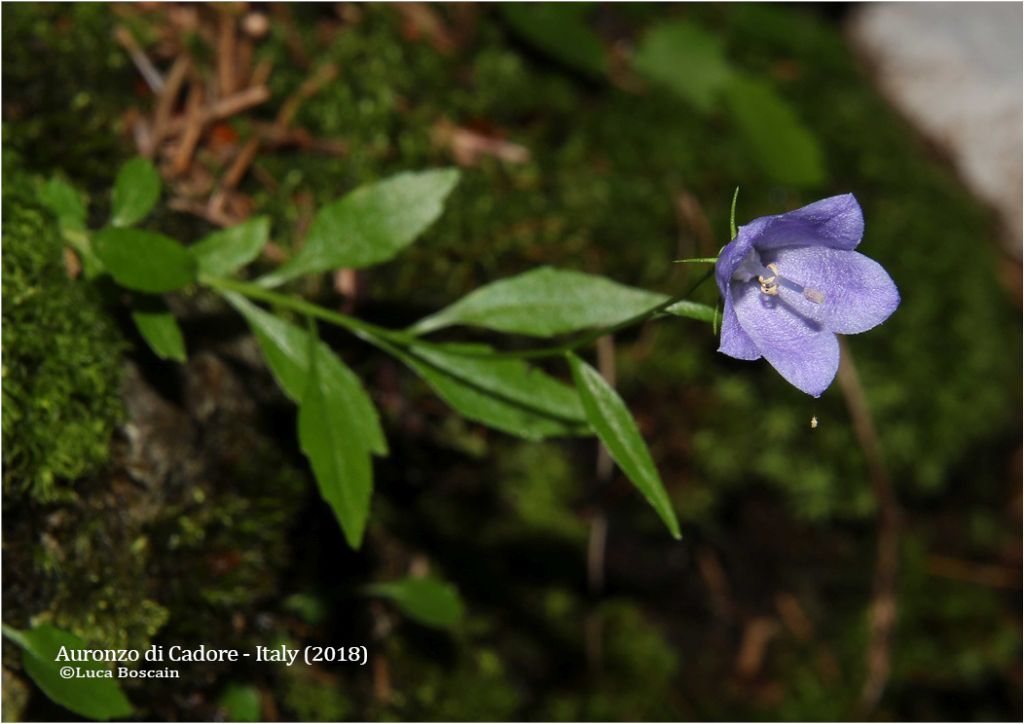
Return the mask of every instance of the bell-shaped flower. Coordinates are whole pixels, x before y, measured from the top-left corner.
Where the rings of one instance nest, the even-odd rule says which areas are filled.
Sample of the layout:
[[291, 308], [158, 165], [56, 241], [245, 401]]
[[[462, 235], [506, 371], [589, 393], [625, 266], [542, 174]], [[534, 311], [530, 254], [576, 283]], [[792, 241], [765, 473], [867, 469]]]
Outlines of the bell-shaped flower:
[[788, 213], [758, 218], [739, 228], [736, 238], [723, 249], [716, 263], [716, 280], [724, 301], [719, 351], [737, 359], [754, 360], [764, 357], [791, 385], [818, 398], [834, 379], [839, 365], [839, 347], [835, 334], [857, 334], [885, 322], [900, 303], [898, 289], [880, 264], [855, 251], [865, 229], [861, 208], [852, 193], [824, 199]]

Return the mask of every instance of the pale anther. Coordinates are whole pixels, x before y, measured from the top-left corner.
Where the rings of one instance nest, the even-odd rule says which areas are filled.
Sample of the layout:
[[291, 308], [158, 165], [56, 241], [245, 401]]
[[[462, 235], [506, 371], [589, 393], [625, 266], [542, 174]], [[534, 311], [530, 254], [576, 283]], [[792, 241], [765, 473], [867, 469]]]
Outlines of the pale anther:
[[777, 265], [773, 263], [767, 265], [767, 268], [773, 272], [772, 276], [759, 275], [758, 279], [760, 286], [760, 290], [764, 295], [775, 296], [779, 294], [777, 281], [778, 273]]

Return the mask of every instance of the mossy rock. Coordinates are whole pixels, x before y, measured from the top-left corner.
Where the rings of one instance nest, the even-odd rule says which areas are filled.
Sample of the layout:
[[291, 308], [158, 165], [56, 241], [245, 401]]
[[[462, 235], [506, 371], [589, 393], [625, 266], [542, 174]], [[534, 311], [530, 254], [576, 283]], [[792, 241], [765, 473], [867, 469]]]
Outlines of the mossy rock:
[[119, 396], [120, 356], [125, 346], [122, 337], [103, 307], [102, 299], [94, 287], [70, 278], [64, 259], [61, 233], [51, 216], [35, 203], [29, 179], [8, 168], [5, 172], [3, 199], [3, 352], [3, 485], [5, 496], [50, 501], [68, 495], [74, 480], [98, 471], [108, 459], [109, 443], [116, 425], [124, 416]]

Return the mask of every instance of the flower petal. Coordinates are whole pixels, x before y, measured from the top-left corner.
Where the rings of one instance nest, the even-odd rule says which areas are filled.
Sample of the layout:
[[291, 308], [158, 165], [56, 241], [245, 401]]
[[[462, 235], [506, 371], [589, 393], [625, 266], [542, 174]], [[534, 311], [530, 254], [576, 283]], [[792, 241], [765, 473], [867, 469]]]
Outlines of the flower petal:
[[851, 193], [823, 199], [793, 211], [773, 216], [763, 217], [764, 225], [754, 243], [755, 249], [764, 250], [786, 246], [820, 246], [838, 249], [851, 250], [858, 245], [863, 235], [864, 227], [863, 213], [859, 204]]
[[741, 326], [736, 314], [732, 300], [731, 291], [727, 291], [724, 297], [724, 306], [720, 336], [720, 345], [718, 351], [731, 357], [743, 360], [754, 360], [759, 359], [761, 355], [756, 346]]
[[892, 279], [881, 265], [858, 252], [816, 247], [778, 248], [765, 253], [762, 259], [765, 264], [775, 262], [779, 275], [824, 294], [824, 302], [815, 304], [796, 291], [779, 286], [780, 296], [793, 308], [805, 316], [822, 324], [836, 333], [853, 334], [863, 332], [882, 323], [893, 313], [900, 303], [899, 293]]
[[721, 251], [716, 267], [716, 278], [720, 291], [724, 297], [732, 276], [752, 247], [759, 252], [786, 246], [815, 246], [851, 250], [858, 245], [863, 235], [864, 226], [863, 215], [860, 205], [851, 193], [823, 199], [796, 210], [776, 215], [760, 217], [739, 228], [736, 237]]
[[761, 235], [768, 217], [762, 217], [740, 227], [735, 238], [723, 248], [718, 257], [715, 268], [716, 276], [716, 281], [723, 299], [728, 299], [728, 290], [733, 274], [737, 269]]
[[779, 296], [767, 296], [761, 293], [756, 282], [734, 282], [731, 286], [735, 312], [742, 329], [769, 363], [789, 382], [802, 391], [816, 397], [820, 396], [833, 380], [838, 369], [839, 357], [838, 341], [832, 331], [820, 324], [801, 315]]

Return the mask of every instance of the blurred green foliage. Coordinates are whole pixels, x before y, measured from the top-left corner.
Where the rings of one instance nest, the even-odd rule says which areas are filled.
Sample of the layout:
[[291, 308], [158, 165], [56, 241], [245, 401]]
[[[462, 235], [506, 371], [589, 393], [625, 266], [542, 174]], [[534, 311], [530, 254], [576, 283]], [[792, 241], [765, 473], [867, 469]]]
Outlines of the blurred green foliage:
[[227, 687], [219, 699], [219, 705], [227, 715], [226, 720], [236, 722], [253, 722], [262, 720], [260, 693], [255, 687], [233, 684]]
[[30, 12], [7, 9], [3, 10], [4, 82], [18, 91], [3, 99], [5, 149], [18, 151], [31, 162], [34, 170], [48, 174], [58, 169], [88, 188], [111, 186], [112, 171], [125, 157], [125, 146], [115, 131], [120, 130], [125, 98], [134, 92], [137, 76], [129, 58], [112, 38], [114, 16], [109, 5], [88, 2], [69, 14], [57, 4], [43, 3]]
[[[823, 150], [822, 174], [797, 195], [757, 161], [748, 143], [732, 135], [729, 102], [701, 113], [680, 97], [552, 64], [501, 11], [473, 10], [473, 30], [449, 53], [406, 36], [396, 8], [360, 5], [357, 19], [335, 34], [317, 33], [329, 10], [296, 5], [293, 29], [276, 22], [259, 51], [274, 60], [273, 109], [311, 72], [291, 56], [289, 32], [344, 75], [301, 106], [295, 124], [348, 145], [345, 157], [267, 150], [255, 163], [279, 185], [245, 187], [287, 248], [311, 209], [361, 184], [399, 171], [451, 164], [445, 132], [456, 126], [520, 144], [531, 156], [519, 165], [484, 156], [466, 172], [438, 223], [398, 260], [363, 275], [362, 316], [402, 327], [485, 283], [546, 263], [596, 273], [661, 292], [678, 292], [695, 273], [671, 259], [713, 255], [727, 239], [730, 193], [741, 185], [738, 221], [786, 210], [831, 193], [854, 191], [864, 208], [868, 227], [862, 249], [887, 267], [902, 291], [903, 305], [885, 326], [849, 340], [906, 516], [892, 675], [876, 716], [889, 719], [1012, 718], [1020, 709], [1020, 589], [949, 576], [940, 557], [997, 562], [1019, 556], [1019, 483], [1007, 461], [1020, 440], [1020, 317], [997, 280], [992, 220], [871, 88], [835, 27], [808, 11], [777, 6], [706, 4], [681, 7], [602, 5], [583, 20], [600, 37], [640, 39], [663, 23], [684, 21], [717, 41], [732, 68], [786, 102]], [[253, 510], [250, 490], [228, 491], [168, 507], [172, 549], [146, 553], [167, 591], [159, 598], [176, 636], [231, 638], [224, 611], [281, 598], [271, 631], [293, 627], [287, 595], [313, 589], [322, 617], [303, 622], [310, 640], [351, 639], [373, 626], [351, 595], [368, 580], [397, 577], [413, 551], [437, 560], [465, 598], [468, 622], [455, 638], [402, 623], [370, 648], [390, 673], [387, 692], [368, 670], [326, 669], [254, 673], [253, 682], [291, 717], [317, 719], [691, 718], [828, 719], [854, 717], [864, 669], [875, 530], [868, 474], [837, 388], [816, 402], [786, 386], [766, 364], [727, 360], [704, 324], [668, 318], [618, 339], [618, 383], [652, 449], [682, 519], [685, 542], [675, 547], [621, 478], [593, 491], [593, 448], [510, 442], [441, 415], [418, 382], [399, 377], [406, 404], [384, 408], [396, 462], [381, 464], [366, 561], [345, 568], [321, 559], [324, 548], [343, 544], [314, 521], [284, 543], [285, 535], [302, 485], [293, 472]], [[111, 21], [103, 8], [4, 7], [4, 137], [46, 174], [59, 167], [81, 186], [97, 191], [130, 150], [112, 131], [132, 97], [133, 72], [110, 38]], [[607, 586], [613, 599], [596, 602], [584, 581], [586, 520], [601, 508], [608, 515]], [[751, 619], [782, 620], [753, 675], [736, 673], [736, 657]], [[212, 551], [252, 551], [225, 580], [192, 563]], [[63, 583], [88, 580], [88, 561], [104, 554], [86, 546], [79, 566], [59, 565]], [[81, 127], [66, 129], [68, 88], [90, 109]], [[386, 363], [360, 365], [371, 389], [399, 374]], [[807, 619], [798, 626], [781, 613], [788, 594]], [[431, 6], [443, 22], [462, 28], [456, 7]], [[193, 684], [216, 693], [240, 674], [223, 670], [216, 684]], [[155, 687], [132, 700], [170, 706]], [[322, 282], [302, 282], [305, 293], [324, 295]], [[203, 616], [178, 615], [194, 605], [199, 591]], [[275, 587], [275, 571], [288, 567], [288, 585]], [[107, 508], [85, 509], [74, 516], [110, 516]], [[698, 300], [714, 304], [715, 292], [707, 287]]]

